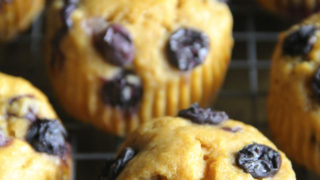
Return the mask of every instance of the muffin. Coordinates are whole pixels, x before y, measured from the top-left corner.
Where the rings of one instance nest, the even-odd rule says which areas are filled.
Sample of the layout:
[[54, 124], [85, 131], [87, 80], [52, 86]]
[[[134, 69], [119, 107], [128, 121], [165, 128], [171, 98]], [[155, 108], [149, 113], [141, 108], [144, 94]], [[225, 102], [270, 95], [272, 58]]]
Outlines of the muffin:
[[320, 39], [320, 24], [318, 23], [320, 19], [320, 15], [318, 14], [309, 18], [300, 24], [294, 26], [287, 31], [281, 34], [273, 56], [271, 74], [271, 78], [268, 102], [268, 112], [270, 129], [276, 141], [283, 150], [294, 160], [304, 165], [320, 174], [320, 105], [319, 107], [320, 99]]
[[131, 131], [152, 117], [157, 117], [165, 115], [175, 115], [179, 109], [184, 108], [197, 101], [205, 106], [211, 103], [222, 83], [229, 63], [231, 51], [233, 45], [232, 32], [232, 18], [227, 4], [214, 0], [209, 1], [189, 0], [121, 0], [117, 1], [109, 0], [100, 1], [96, 0], [85, 1], [71, 0], [66, 1], [58, 0], [51, 5], [48, 15], [47, 42], [47, 67], [54, 91], [65, 110], [74, 117], [85, 122], [89, 122], [104, 130], [117, 135], [123, 135]]
[[13, 38], [15, 35], [24, 30], [29, 26], [36, 17], [40, 14], [43, 9], [45, 1], [43, 0], [0, 0], [0, 42], [3, 42]]
[[296, 18], [301, 18], [306, 17], [320, 10], [320, 1], [318, 0], [258, 0], [258, 1], [261, 5], [262, 6], [268, 10], [276, 14], [278, 14], [285, 17]]
[[193, 104], [190, 108], [180, 111], [177, 117], [160, 117], [147, 122], [142, 125], [125, 139], [115, 160], [107, 162], [100, 180], [145, 179], [173, 180], [177, 179], [190, 180], [223, 180], [230, 179], [235, 180], [254, 179], [295, 180], [295, 175], [290, 162], [282, 152], [256, 129], [248, 125], [231, 119], [223, 112], [200, 108], [197, 104]]
[[69, 144], [66, 141], [66, 132], [48, 101], [46, 97], [37, 89], [24, 79], [7, 75], [0, 73], [0, 160], [1, 164], [0, 169], [0, 179], [3, 180], [45, 180], [71, 180], [71, 153]]

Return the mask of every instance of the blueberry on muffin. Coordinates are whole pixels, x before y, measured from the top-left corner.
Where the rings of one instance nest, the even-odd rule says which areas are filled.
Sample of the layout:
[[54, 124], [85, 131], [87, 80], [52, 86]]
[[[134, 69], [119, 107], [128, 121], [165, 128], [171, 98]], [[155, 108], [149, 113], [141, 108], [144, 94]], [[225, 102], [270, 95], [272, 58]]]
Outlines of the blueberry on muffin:
[[72, 167], [71, 162], [71, 151], [70, 146], [66, 140], [66, 131], [59, 120], [44, 94], [34, 87], [24, 79], [7, 75], [0, 73], [0, 160], [1, 164], [0, 173], [0, 179], [21, 180], [41, 180], [45, 179], [52, 180], [70, 180]]
[[112, 180], [150, 179], [171, 180], [175, 179], [194, 180], [206, 179], [222, 180], [231, 179], [235, 180], [239, 179], [262, 179], [285, 180], [295, 180], [295, 174], [287, 157], [272, 143], [255, 128], [235, 120], [229, 119], [226, 113], [209, 109], [204, 109], [194, 104], [192, 107], [179, 112], [178, 116], [174, 117], [170, 116], [156, 118], [145, 123], [126, 138], [114, 160], [107, 161], [102, 174], [99, 180]]
[[304, 165], [320, 174], [320, 163], [318, 160], [320, 156], [319, 146], [320, 142], [320, 108], [319, 104], [320, 90], [320, 68], [319, 55], [320, 43], [319, 39], [320, 31], [320, 27], [318, 23], [320, 16], [317, 14], [294, 26], [281, 34], [273, 55], [272, 63], [270, 87], [268, 101], [268, 116], [270, 129], [276, 141], [279, 145], [292, 159], [301, 164]]
[[47, 38], [47, 67], [54, 90], [57, 97], [66, 111], [76, 118], [93, 124], [97, 127], [114, 134], [124, 135], [152, 117], [157, 117], [165, 115], [175, 115], [179, 109], [187, 107], [194, 102], [207, 106], [212, 102], [223, 81], [229, 63], [231, 51], [233, 45], [232, 32], [232, 17], [227, 5], [219, 1], [182, 0], [178, 1], [166, 0], [128, 0], [120, 1], [106, 0], [102, 1], [96, 0], [85, 1], [73, 0], [56, 0], [51, 6], [48, 13]]

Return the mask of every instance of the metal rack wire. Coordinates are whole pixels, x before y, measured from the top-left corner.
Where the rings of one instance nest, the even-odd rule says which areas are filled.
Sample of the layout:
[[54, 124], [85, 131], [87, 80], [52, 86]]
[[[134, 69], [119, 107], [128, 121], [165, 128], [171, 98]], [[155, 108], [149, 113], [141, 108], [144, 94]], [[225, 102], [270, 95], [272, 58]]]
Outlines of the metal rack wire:
[[[275, 44], [277, 40], [278, 32], [286, 29], [295, 22], [282, 20], [265, 12], [259, 8], [254, 0], [231, 0], [230, 5], [234, 18], [234, 35], [235, 43], [232, 60], [224, 85], [220, 94], [214, 105], [215, 109], [223, 109], [227, 111], [230, 116], [255, 126], [269, 137], [266, 121], [265, 101], [268, 89], [270, 63], [270, 59]], [[95, 129], [89, 125], [82, 124], [65, 114], [55, 100], [47, 79], [43, 74], [45, 74], [43, 66], [43, 50], [42, 46], [43, 40], [43, 19], [41, 16], [33, 25], [30, 30], [19, 37], [12, 43], [4, 45], [0, 45], [0, 71], [25, 77], [41, 89], [48, 95], [59, 115], [63, 120], [69, 132], [70, 140], [73, 148], [74, 170], [73, 179], [81, 180], [96, 179], [105, 160], [113, 157], [115, 151], [121, 141], [121, 139], [106, 134]], [[311, 180], [319, 179], [320, 178], [298, 166], [295, 167], [298, 179]]]

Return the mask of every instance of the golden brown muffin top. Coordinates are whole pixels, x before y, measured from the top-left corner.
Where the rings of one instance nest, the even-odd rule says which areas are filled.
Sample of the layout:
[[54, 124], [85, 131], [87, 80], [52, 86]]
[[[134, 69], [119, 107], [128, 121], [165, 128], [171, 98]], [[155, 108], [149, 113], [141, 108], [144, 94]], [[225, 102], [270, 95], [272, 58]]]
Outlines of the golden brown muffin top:
[[[94, 37], [107, 27], [114, 24], [118, 24], [125, 28], [131, 36], [134, 47], [134, 57], [131, 63], [125, 65], [125, 69], [131, 69], [143, 80], [149, 79], [150, 84], [145, 86], [160, 86], [164, 83], [177, 78], [183, 74], [189, 73], [189, 71], [182, 71], [171, 65], [166, 54], [166, 49], [170, 36], [182, 28], [188, 28], [193, 29], [205, 34], [208, 38], [209, 44], [209, 49], [207, 54], [203, 63], [211, 63], [216, 55], [215, 49], [224, 41], [231, 42], [232, 16], [226, 4], [213, 0], [200, 1], [198, 0], [118, 0], [120, 1], [106, 0], [102, 1], [96, 0], [92, 0], [66, 1], [59, 0], [54, 3], [52, 7], [52, 11], [59, 11], [70, 8], [70, 13], [66, 13], [65, 17], [70, 17], [64, 19], [70, 26], [65, 38], [61, 42], [60, 49], [65, 49], [76, 44], [80, 51], [76, 53], [83, 53], [83, 59], [72, 59], [73, 55], [70, 51], [63, 53], [69, 61], [63, 62], [67, 66], [77, 64], [77, 67], [94, 75], [98, 74], [102, 77], [110, 78], [124, 68], [110, 63], [105, 63], [106, 59], [101, 56], [92, 42]], [[61, 26], [61, 17], [52, 17], [48, 19], [54, 23], [53, 27]], [[53, 28], [48, 34], [53, 35], [58, 30]], [[225, 39], [225, 34], [229, 34], [229, 39]], [[223, 30], [223, 35], [220, 34]]]
[[[172, 180], [179, 179], [191, 180], [206, 179], [224, 180], [229, 179], [255, 179], [254, 177], [261, 179], [288, 180], [295, 180], [295, 174], [287, 157], [271, 142], [253, 127], [240, 122], [229, 119], [226, 115], [221, 112], [215, 112], [211, 113], [210, 110], [198, 109], [194, 106], [189, 109], [193, 114], [179, 114], [180, 117], [165, 117], [157, 118], [144, 124], [137, 130], [127, 137], [118, 154], [118, 164], [110, 167], [113, 169], [106, 174], [112, 179], [112, 170], [120, 170], [117, 175], [116, 179], [168, 179]], [[266, 174], [261, 173], [265, 167], [263, 163], [249, 158], [255, 153], [260, 154], [258, 158], [263, 158], [267, 155], [272, 158], [263, 162], [279, 168], [275, 171], [270, 171]], [[251, 171], [240, 165], [243, 161], [244, 156], [248, 157], [247, 162], [251, 163]]]
[[34, 180], [38, 178], [54, 180], [59, 179], [66, 179], [70, 178], [70, 150], [65, 139], [66, 134], [65, 130], [57, 118], [56, 114], [52, 108], [44, 94], [43, 94], [24, 79], [7, 75], [0, 73], [0, 160], [1, 164], [0, 171], [0, 179], [30, 179]]

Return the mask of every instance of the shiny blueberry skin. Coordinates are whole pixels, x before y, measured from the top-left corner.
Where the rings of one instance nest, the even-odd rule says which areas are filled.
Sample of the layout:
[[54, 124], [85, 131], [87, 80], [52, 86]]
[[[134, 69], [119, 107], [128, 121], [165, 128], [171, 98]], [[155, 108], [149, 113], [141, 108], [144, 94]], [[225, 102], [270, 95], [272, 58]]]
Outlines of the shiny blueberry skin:
[[66, 131], [59, 121], [57, 120], [38, 119], [30, 126], [26, 136], [26, 139], [35, 150], [39, 152], [44, 152], [49, 154], [63, 156], [65, 152], [66, 148]]
[[172, 66], [182, 71], [188, 71], [193, 69], [204, 62], [208, 54], [210, 45], [209, 38], [206, 34], [198, 30], [193, 29], [189, 28], [180, 28], [170, 36], [170, 38], [166, 48], [167, 56], [168, 60]]
[[94, 45], [96, 49], [106, 62], [110, 63], [117, 66], [121, 66], [121, 67], [131, 63], [133, 61], [135, 53], [135, 49], [133, 41], [131, 36], [128, 30], [123, 26], [119, 24], [112, 24], [104, 31], [98, 34], [93, 36], [94, 40]]
[[218, 111], [214, 111], [209, 108], [207, 109], [202, 108], [196, 103], [192, 105], [188, 109], [182, 110], [178, 113], [178, 116], [181, 117], [188, 119], [190, 119], [192, 122], [200, 124], [207, 124], [216, 125], [221, 123], [230, 118], [228, 116], [225, 112]]
[[282, 49], [284, 54], [286, 55], [295, 56], [304, 56], [308, 54], [312, 49], [316, 39], [315, 33], [316, 29], [313, 25], [305, 25], [303, 26], [287, 35], [287, 36], [284, 40]]
[[101, 93], [103, 102], [113, 107], [119, 108], [124, 110], [128, 110], [135, 109], [139, 104], [141, 102], [143, 91], [141, 79], [135, 74], [131, 71], [125, 70], [117, 74], [115, 78], [109, 80], [105, 80], [103, 83]]
[[115, 180], [117, 177], [121, 172], [129, 161], [133, 159], [136, 154], [135, 150], [130, 147], [126, 147], [115, 160], [111, 160], [107, 161], [103, 170], [102, 177], [101, 175], [100, 180]]
[[244, 147], [244, 148], [237, 153], [236, 161], [237, 165], [247, 173], [249, 173], [255, 178], [262, 178], [271, 177], [275, 175], [279, 170], [281, 165], [281, 157], [280, 153], [267, 146], [260, 144], [254, 143]]

